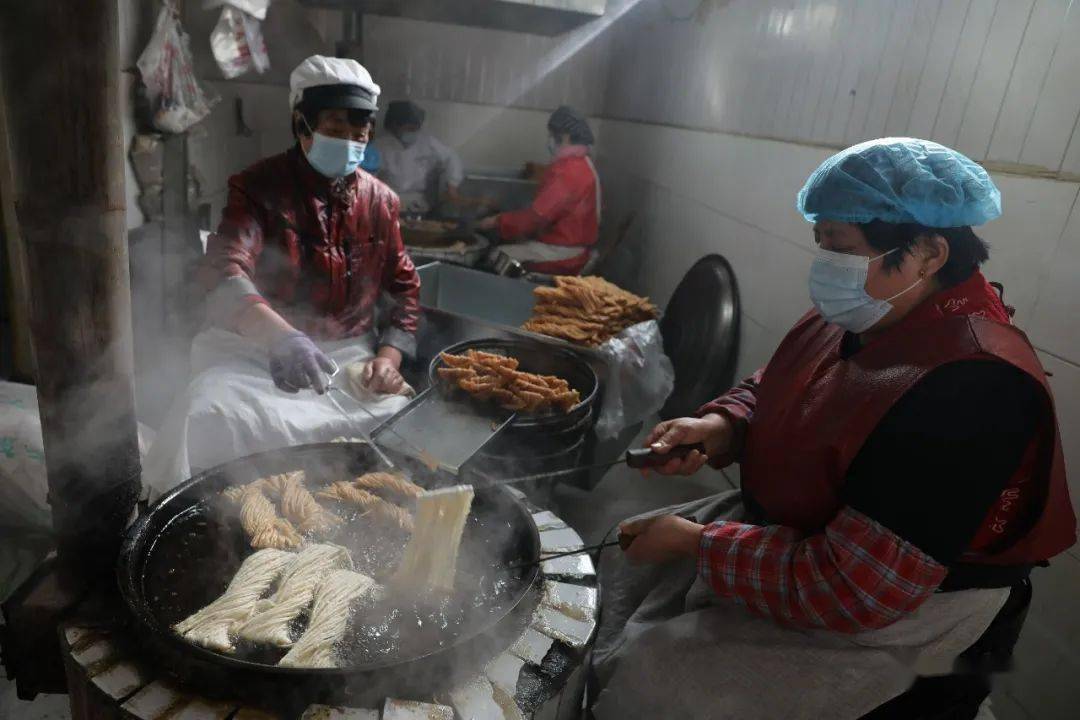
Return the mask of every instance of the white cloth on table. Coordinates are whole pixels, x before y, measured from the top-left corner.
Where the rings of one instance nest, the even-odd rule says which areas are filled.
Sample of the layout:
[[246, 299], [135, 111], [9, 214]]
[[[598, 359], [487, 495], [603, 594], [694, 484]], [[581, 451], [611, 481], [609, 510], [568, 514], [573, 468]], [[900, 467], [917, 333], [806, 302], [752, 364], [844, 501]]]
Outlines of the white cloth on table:
[[[358, 408], [356, 402], [339, 394], [335, 397], [351, 417], [344, 417], [328, 398], [306, 389], [292, 395], [276, 388], [270, 376], [266, 351], [246, 338], [222, 329], [212, 328], [201, 332], [192, 343], [190, 384], [184, 393], [175, 400], [144, 463], [144, 482], [154, 494], [166, 492], [199, 471], [251, 454], [305, 443], [328, 442], [339, 437], [360, 437], [407, 404], [408, 398], [394, 395], [371, 398], [363, 404], [371, 415]], [[372, 338], [366, 337], [318, 343], [321, 349], [341, 367], [370, 359], [374, 355]]]
[[578, 257], [584, 252], [588, 251], [588, 248], [577, 246], [562, 246], [532, 240], [499, 244], [498, 249], [519, 262], [555, 262]]
[[374, 143], [380, 154], [382, 163], [378, 176], [400, 196], [402, 214], [426, 213], [438, 207], [440, 193], [448, 186], [460, 186], [464, 179], [464, 167], [458, 154], [451, 148], [432, 136], [420, 131], [415, 142], [406, 147], [397, 137], [389, 134], [379, 136]]
[[[718, 596], [697, 575], [696, 563], [688, 560], [664, 565], [631, 567], [619, 553], [602, 557], [600, 568], [601, 593], [605, 604], [592, 662], [602, 689], [592, 710], [597, 720], [633, 717], [687, 717], [721, 720], [752, 718], [756, 720], [854, 720], [906, 690], [916, 675], [948, 673], [955, 658], [978, 639], [1004, 604], [1010, 590], [1003, 588], [934, 594], [914, 613], [884, 628], [853, 634], [787, 628]], [[730, 492], [646, 515], [677, 513], [704, 523], [719, 519], [738, 520], [746, 518], [739, 491]]]

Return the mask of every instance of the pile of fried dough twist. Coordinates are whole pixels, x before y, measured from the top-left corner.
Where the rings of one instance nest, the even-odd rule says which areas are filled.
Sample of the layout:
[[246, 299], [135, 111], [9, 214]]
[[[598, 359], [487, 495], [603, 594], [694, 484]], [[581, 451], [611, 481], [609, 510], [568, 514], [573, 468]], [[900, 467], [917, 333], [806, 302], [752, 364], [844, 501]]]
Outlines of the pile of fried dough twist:
[[571, 388], [566, 380], [554, 376], [534, 374], [518, 370], [518, 360], [510, 357], [470, 349], [464, 355], [440, 354], [445, 366], [437, 369], [439, 376], [479, 399], [490, 399], [509, 410], [531, 412], [555, 409], [567, 412], [581, 401], [578, 391]]
[[521, 327], [526, 330], [589, 346], [599, 346], [629, 326], [659, 317], [657, 309], [648, 299], [637, 296], [599, 277], [560, 276], [555, 278], [556, 287], [539, 287], [534, 290], [536, 301], [531, 318]]

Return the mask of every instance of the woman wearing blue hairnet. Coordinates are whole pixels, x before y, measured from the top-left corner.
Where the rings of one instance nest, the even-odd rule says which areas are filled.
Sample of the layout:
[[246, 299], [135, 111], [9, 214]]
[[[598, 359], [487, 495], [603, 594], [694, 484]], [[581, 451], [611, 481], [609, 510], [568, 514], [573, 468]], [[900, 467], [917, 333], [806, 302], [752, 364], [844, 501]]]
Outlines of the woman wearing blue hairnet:
[[1068, 494], [1052, 397], [1038, 358], [998, 293], [978, 270], [989, 250], [971, 229], [1001, 215], [1001, 196], [986, 172], [965, 156], [930, 141], [890, 138], [859, 144], [828, 159], [811, 175], [798, 197], [798, 208], [812, 225], [817, 254], [809, 275], [809, 293], [814, 307], [791, 329], [766, 367], [695, 415], [658, 424], [647, 441], [660, 454], [682, 445], [700, 448], [670, 460], [659, 472], [691, 474], [708, 462], [713, 468], [740, 463], [741, 490], [624, 522], [619, 533], [631, 541], [624, 557], [601, 568], [606, 601], [593, 663], [601, 692], [594, 707], [597, 717], [826, 718], [918, 718], [953, 707], [951, 718], [972, 718], [990, 689], [986, 670], [955, 682], [921, 680], [903, 697], [917, 675], [951, 673], [955, 663], [980, 659], [984, 643], [1001, 641], [1003, 623], [1020, 621], [1031, 592], [1028, 573], [1075, 542], [1075, 520]]

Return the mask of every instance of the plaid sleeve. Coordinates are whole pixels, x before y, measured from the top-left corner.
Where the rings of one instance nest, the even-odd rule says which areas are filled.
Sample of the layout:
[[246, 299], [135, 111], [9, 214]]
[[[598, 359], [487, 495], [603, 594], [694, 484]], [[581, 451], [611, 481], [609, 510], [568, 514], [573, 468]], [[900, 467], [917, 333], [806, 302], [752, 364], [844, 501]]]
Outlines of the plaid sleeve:
[[877, 522], [850, 507], [844, 507], [821, 533], [801, 538], [796, 530], [782, 526], [760, 526], [721, 521], [707, 526], [702, 536], [698, 558], [699, 572], [718, 595], [731, 598], [757, 612], [789, 625], [851, 633], [887, 626], [918, 608], [938, 587], [947, 574], [945, 567]]
[[702, 406], [696, 413], [697, 418], [709, 414], [722, 414], [732, 422], [734, 429], [734, 438], [731, 446], [732, 451], [722, 456], [709, 458], [709, 462], [713, 467], [720, 468], [725, 467], [739, 460], [748, 425], [753, 416], [757, 401], [756, 392], [764, 370], [758, 371], [720, 397]]

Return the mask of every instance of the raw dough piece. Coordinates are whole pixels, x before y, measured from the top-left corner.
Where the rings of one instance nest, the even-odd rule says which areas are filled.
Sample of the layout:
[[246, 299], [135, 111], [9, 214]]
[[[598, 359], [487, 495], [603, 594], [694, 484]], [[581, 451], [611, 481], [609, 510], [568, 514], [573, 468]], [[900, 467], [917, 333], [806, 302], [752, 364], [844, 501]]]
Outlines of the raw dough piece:
[[456, 563], [460, 542], [474, 495], [473, 488], [468, 485], [460, 485], [422, 493], [417, 500], [415, 531], [406, 547], [403, 559], [394, 576], [394, 585], [410, 587], [420, 590], [431, 588], [446, 591], [453, 589], [456, 572]]
[[259, 599], [298, 556], [294, 554], [274, 549], [264, 549], [256, 552], [246, 558], [222, 595], [205, 607], [174, 626], [175, 631], [190, 641], [219, 652], [234, 652], [233, 639], [235, 629], [252, 615]]
[[329, 571], [352, 567], [351, 557], [345, 548], [329, 544], [308, 545], [297, 556], [295, 562], [284, 576], [276, 592], [270, 597], [257, 603], [255, 612], [237, 631], [240, 638], [251, 642], [264, 643], [280, 647], [288, 647], [294, 644], [289, 632], [291, 623], [309, 604]]
[[305, 632], [279, 663], [284, 666], [324, 668], [339, 667], [339, 662], [335, 649], [345, 633], [348, 623], [350, 606], [355, 599], [373, 590], [376, 586], [375, 581], [366, 575], [348, 570], [336, 570], [328, 575], [316, 594], [309, 624]]

